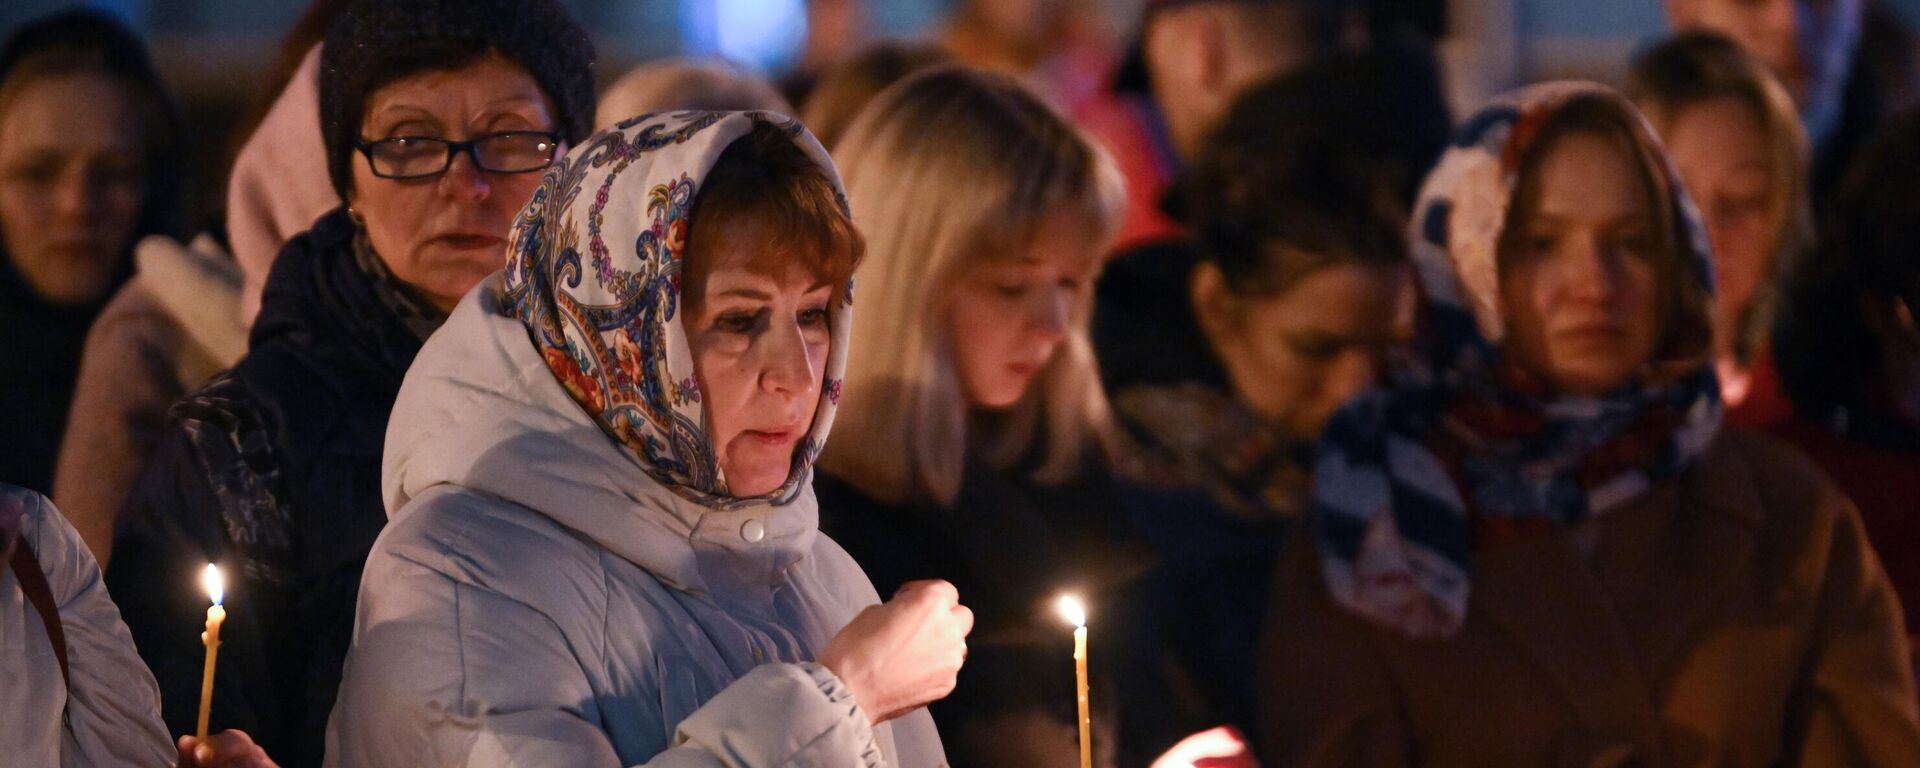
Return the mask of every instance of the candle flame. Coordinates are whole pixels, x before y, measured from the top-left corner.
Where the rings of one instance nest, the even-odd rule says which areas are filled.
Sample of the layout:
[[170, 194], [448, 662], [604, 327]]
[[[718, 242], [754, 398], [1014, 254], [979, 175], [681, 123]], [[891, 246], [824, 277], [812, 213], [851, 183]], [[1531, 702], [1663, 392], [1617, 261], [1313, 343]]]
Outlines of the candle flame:
[[214, 605], [221, 605], [224, 597], [224, 581], [216, 565], [209, 563], [203, 573], [202, 581]]
[[1060, 597], [1058, 604], [1058, 609], [1062, 617], [1077, 628], [1085, 626], [1087, 621], [1086, 609], [1079, 599], [1070, 595]]

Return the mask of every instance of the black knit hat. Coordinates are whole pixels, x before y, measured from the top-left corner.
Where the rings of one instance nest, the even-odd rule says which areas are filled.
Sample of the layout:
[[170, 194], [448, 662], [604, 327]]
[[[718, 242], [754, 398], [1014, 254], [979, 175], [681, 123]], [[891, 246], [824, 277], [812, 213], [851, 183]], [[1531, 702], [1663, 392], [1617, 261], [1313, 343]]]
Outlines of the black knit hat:
[[355, 0], [326, 37], [322, 51], [318, 101], [331, 181], [344, 200], [352, 184], [352, 160], [368, 95], [387, 83], [418, 72], [459, 68], [493, 51], [524, 68], [555, 105], [559, 133], [571, 144], [581, 143], [592, 131], [596, 95], [591, 69], [594, 53], [590, 39], [559, 0]]

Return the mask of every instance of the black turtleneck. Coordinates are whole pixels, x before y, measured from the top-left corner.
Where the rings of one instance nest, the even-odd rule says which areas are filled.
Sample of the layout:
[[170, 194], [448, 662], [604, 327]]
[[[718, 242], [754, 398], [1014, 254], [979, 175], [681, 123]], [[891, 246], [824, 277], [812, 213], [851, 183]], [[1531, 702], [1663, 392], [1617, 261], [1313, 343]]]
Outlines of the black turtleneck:
[[11, 256], [0, 249], [0, 481], [49, 494], [56, 458], [66, 423], [87, 332], [120, 280], [97, 302], [78, 307], [61, 307], [50, 303], [33, 290], [14, 265]]

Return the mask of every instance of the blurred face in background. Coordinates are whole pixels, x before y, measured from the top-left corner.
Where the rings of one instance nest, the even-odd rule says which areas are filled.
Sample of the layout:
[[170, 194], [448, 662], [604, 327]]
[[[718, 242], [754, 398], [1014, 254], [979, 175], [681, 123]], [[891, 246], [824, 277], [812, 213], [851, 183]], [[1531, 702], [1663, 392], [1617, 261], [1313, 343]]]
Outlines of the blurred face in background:
[[43, 299], [58, 306], [81, 306], [104, 301], [129, 249], [145, 200], [147, 162], [140, 111], [127, 88], [107, 75], [84, 71], [39, 76], [0, 88], [5, 97], [0, 103], [0, 233], [4, 233], [6, 251], [27, 283]]
[[862, 0], [812, 0], [806, 5], [807, 23], [807, 38], [801, 59], [801, 68], [817, 72], [828, 68], [860, 50], [868, 35], [867, 11]]
[[982, 24], [1012, 44], [1028, 47], [1046, 44], [1057, 29], [1069, 5], [1068, 0], [970, 0], [966, 5], [968, 11]]
[[1219, 267], [1207, 262], [1197, 267], [1191, 287], [1198, 317], [1216, 357], [1220, 360], [1237, 395], [1263, 417], [1283, 426], [1295, 439], [1314, 440], [1334, 412], [1345, 402], [1376, 382], [1387, 349], [1411, 337], [1414, 294], [1410, 268], [1349, 262], [1332, 264], [1308, 273], [1273, 296], [1244, 296], [1233, 293]]
[[1779, 77], [1797, 103], [1803, 105], [1822, 80], [1842, 76], [1850, 43], [1857, 33], [1862, 0], [1667, 0], [1668, 15], [1673, 27], [1679, 31], [1708, 30], [1728, 36], [1765, 63]]
[[1019, 402], [1038, 373], [1053, 361], [1070, 332], [1079, 308], [1086, 305], [1102, 250], [1099, 242], [1087, 234], [1089, 227], [1076, 214], [1060, 213], [1047, 217], [1034, 238], [1021, 252], [996, 258], [967, 270], [956, 284], [946, 315], [946, 332], [953, 346], [954, 364], [969, 406], [988, 410], [1006, 409]]
[[1744, 329], [1746, 315], [1774, 273], [1774, 262], [1787, 218], [1786, 195], [1776, 188], [1777, 179], [1764, 125], [1754, 107], [1738, 97], [1724, 97], [1687, 106], [1675, 113], [1663, 141], [1685, 185], [1708, 225], [1716, 271], [1719, 301], [1716, 320], [1716, 347], [1723, 356], [1730, 353], [1734, 337]]
[[1206, 137], [1243, 89], [1250, 84], [1298, 68], [1318, 54], [1323, 45], [1308, 32], [1308, 17], [1297, 2], [1271, 2], [1253, 3], [1220, 1], [1191, 3], [1155, 11], [1147, 20], [1141, 43], [1152, 95], [1164, 118], [1173, 147], [1184, 159], [1197, 156]]
[[[540, 183], [540, 169], [517, 173], [481, 171], [470, 153], [457, 153], [444, 173], [419, 179], [377, 178], [364, 154], [355, 153], [350, 204], [363, 220], [372, 247], [396, 277], [442, 311], [450, 311], [473, 285], [504, 266], [509, 226]], [[503, 132], [555, 131], [554, 106], [526, 69], [498, 55], [489, 55], [459, 69], [421, 72], [389, 82], [368, 96], [360, 137], [366, 142], [399, 137], [429, 137], [457, 142]]]

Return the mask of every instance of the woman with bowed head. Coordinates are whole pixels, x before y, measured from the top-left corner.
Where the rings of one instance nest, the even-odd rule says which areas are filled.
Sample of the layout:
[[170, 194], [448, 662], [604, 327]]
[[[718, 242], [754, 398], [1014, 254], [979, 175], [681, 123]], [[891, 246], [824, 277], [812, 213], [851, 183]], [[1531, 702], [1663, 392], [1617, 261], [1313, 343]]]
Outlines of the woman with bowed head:
[[856, 563], [818, 530], [811, 471], [840, 401], [852, 306], [851, 277], [863, 251], [826, 152], [796, 123], [775, 114], [683, 112], [650, 115], [596, 136], [549, 172], [516, 224], [508, 270], [470, 294], [408, 373], [388, 436], [384, 489], [393, 520], [370, 555], [345, 680], [329, 734], [329, 761], [346, 766], [944, 766], [940, 742], [923, 705], [952, 691], [973, 617], [947, 582], [908, 583], [883, 605]]
[[1262, 661], [1264, 759], [1288, 765], [1909, 765], [1920, 764], [1920, 728], [1897, 603], [1850, 502], [1797, 451], [1733, 427], [1723, 428], [1712, 354], [1712, 274], [1706, 234], [1651, 129], [1623, 97], [1596, 84], [1548, 83], [1504, 96], [1467, 121], [1427, 182], [1413, 216], [1411, 245], [1421, 292], [1415, 343], [1389, 367], [1390, 386], [1336, 413], [1322, 439], [1307, 530], [1282, 558]]
[[184, 193], [178, 119], [140, 38], [112, 17], [93, 10], [72, 10], [27, 22], [0, 44], [0, 351], [0, 389], [7, 397], [0, 418], [0, 481], [45, 493], [50, 490], [88, 331], [119, 287], [132, 275], [134, 245], [148, 234], [178, 235]]
[[[1348, 399], [1375, 385], [1387, 352], [1411, 334], [1414, 288], [1404, 235], [1405, 203], [1446, 138], [1446, 130], [1414, 131], [1406, 119], [1368, 135], [1384, 104], [1405, 105], [1376, 93], [1354, 106], [1353, 87], [1378, 71], [1366, 58], [1336, 56], [1245, 89], [1175, 189], [1179, 217], [1192, 236], [1115, 256], [1101, 277], [1092, 332], [1118, 423], [1126, 429], [1134, 450], [1117, 471], [1131, 483], [1126, 511], [1156, 555], [1154, 567], [1110, 609], [1101, 658], [1130, 671], [1109, 698], [1118, 702], [1121, 764], [1146, 763], [1185, 737], [1225, 724], [1256, 740], [1259, 690], [1252, 678], [1275, 564], [1308, 499], [1312, 449], [1327, 421]], [[1349, 109], [1327, 106], [1336, 92]]]
[[245, 356], [233, 369], [174, 406], [175, 426], [161, 440], [124, 510], [106, 580], [162, 690], [163, 715], [176, 733], [196, 722], [204, 655], [198, 632], [206, 595], [193, 587], [193, 575], [212, 560], [232, 577], [211, 721], [215, 727], [242, 727], [285, 764], [316, 766], [353, 623], [354, 602], [367, 553], [387, 520], [379, 497], [382, 445], [395, 396], [412, 358], [462, 295], [505, 262], [508, 230], [555, 156], [590, 132], [594, 103], [587, 36], [554, 0], [361, 0], [350, 6], [321, 47], [319, 103], [329, 176], [344, 203], [284, 246], [271, 271]]
[[1806, 189], [1809, 147], [1790, 96], [1762, 63], [1731, 41], [1710, 32], [1681, 34], [1637, 56], [1625, 89], [1659, 134], [1702, 217], [1712, 245], [1716, 279], [1715, 358], [1728, 420], [1745, 426], [1762, 427], [1786, 417], [1790, 409], [1774, 368], [1770, 342], [1776, 309], [1785, 278], [1813, 244], [1812, 216]]
[[883, 593], [915, 579], [940, 578], [956, 583], [981, 620], [973, 655], [955, 696], [933, 708], [956, 764], [981, 765], [1073, 757], [1072, 678], [1058, 676], [1059, 640], [1068, 636], [1053, 608], [1058, 591], [1075, 587], [1093, 602], [1137, 561], [1123, 545], [1126, 521], [1108, 463], [1109, 417], [1088, 338], [1093, 279], [1119, 219], [1120, 181], [1107, 156], [1035, 95], [1010, 77], [954, 66], [928, 69], [891, 86], [867, 106], [834, 148], [848, 179], [849, 202], [870, 246], [860, 291], [866, 308], [853, 327], [840, 438], [825, 451], [819, 480], [823, 530], [843, 544]]

